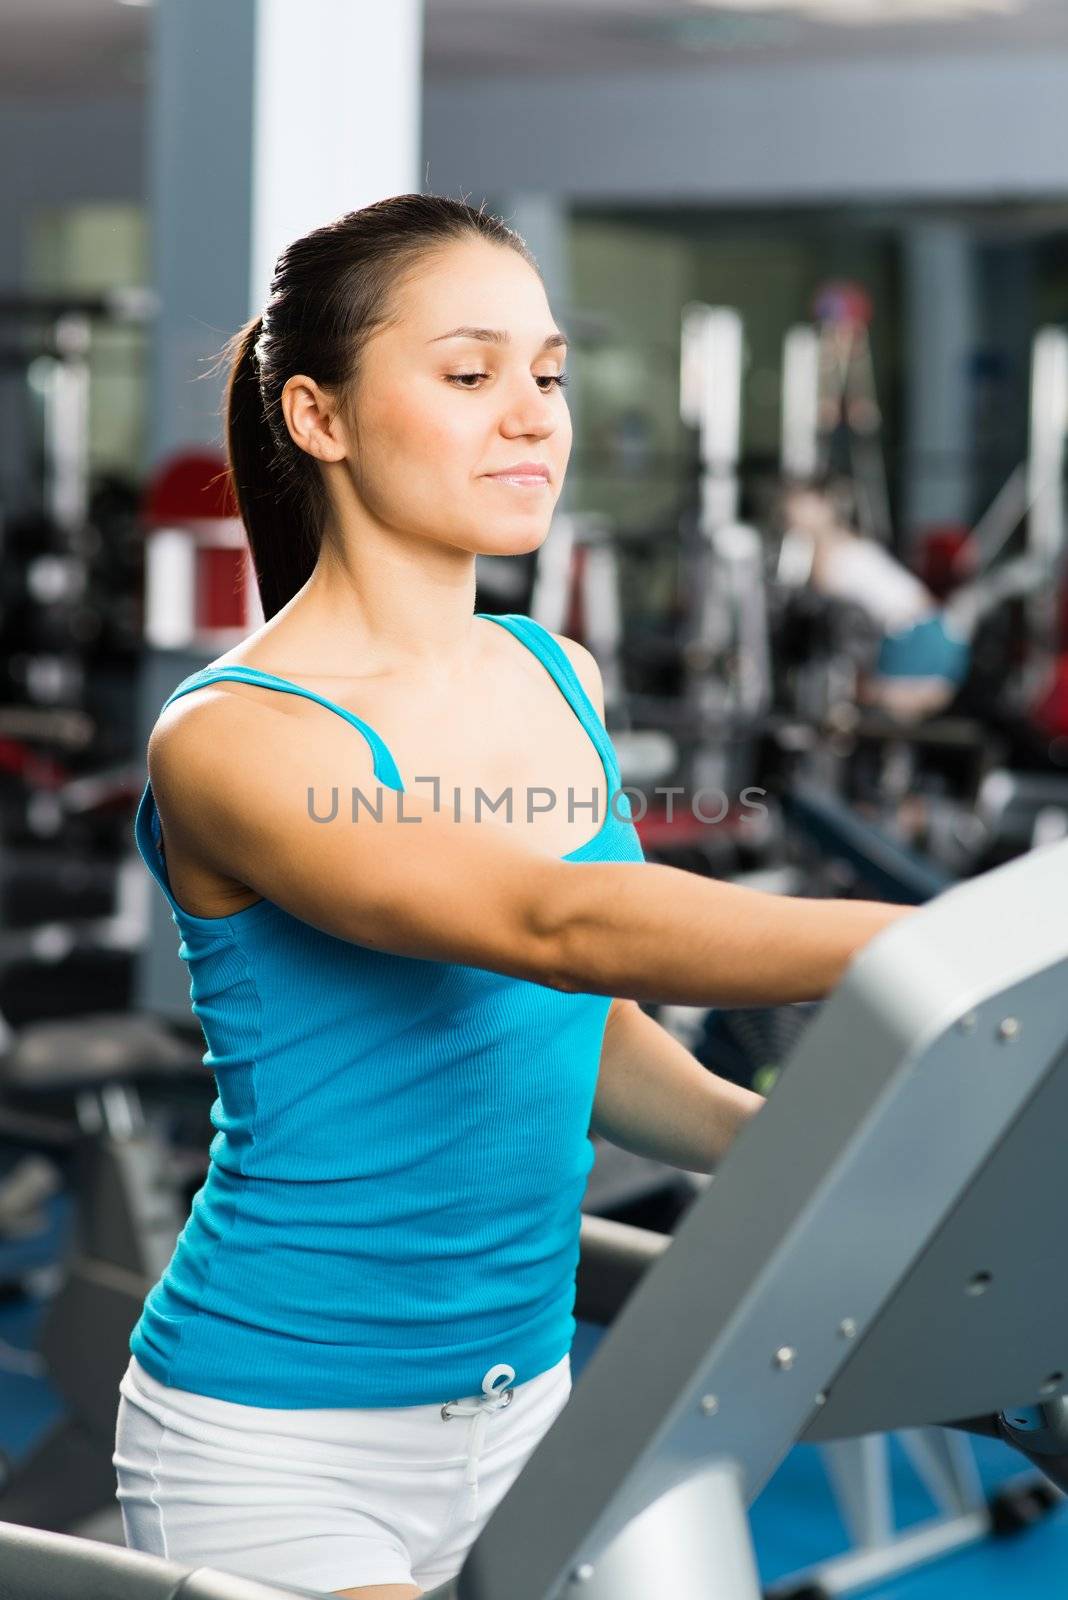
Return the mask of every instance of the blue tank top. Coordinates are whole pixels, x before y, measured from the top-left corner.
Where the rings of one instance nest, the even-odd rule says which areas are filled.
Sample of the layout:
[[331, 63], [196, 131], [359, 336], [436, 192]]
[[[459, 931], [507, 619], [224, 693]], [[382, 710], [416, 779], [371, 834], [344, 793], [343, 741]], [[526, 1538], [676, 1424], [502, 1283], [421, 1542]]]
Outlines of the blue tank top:
[[[136, 845], [169, 902], [217, 1089], [208, 1172], [162, 1276], [148, 1294], [129, 1349], [160, 1383], [237, 1403], [279, 1408], [403, 1406], [478, 1393], [487, 1367], [507, 1362], [521, 1384], [554, 1365], [571, 1349], [581, 1201], [594, 1155], [588, 1132], [610, 996], [568, 993], [487, 970], [382, 952], [322, 932], [265, 898], [227, 917], [193, 916], [174, 899], [163, 858], [159, 819], [149, 782], [135, 814]], [[540, 659], [591, 737], [607, 774], [610, 804], [597, 832], [563, 861], [644, 861], [611, 739], [564, 651], [549, 632], [525, 616], [478, 614], [507, 628]], [[164, 704], [209, 683], [232, 680], [305, 696], [343, 717], [368, 740], [378, 781], [403, 792], [404, 784], [382, 738], [352, 713], [296, 684], [241, 664], [220, 664], [185, 678]]]

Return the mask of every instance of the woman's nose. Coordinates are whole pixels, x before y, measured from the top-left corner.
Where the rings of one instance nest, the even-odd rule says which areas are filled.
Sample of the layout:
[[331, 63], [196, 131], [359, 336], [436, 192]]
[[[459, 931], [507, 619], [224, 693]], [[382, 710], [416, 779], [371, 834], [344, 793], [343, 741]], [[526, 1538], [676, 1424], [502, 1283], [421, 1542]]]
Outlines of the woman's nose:
[[539, 395], [535, 397], [527, 396], [509, 406], [502, 417], [502, 431], [530, 435], [547, 436], [553, 432], [558, 425], [558, 414], [552, 403], [552, 397]]

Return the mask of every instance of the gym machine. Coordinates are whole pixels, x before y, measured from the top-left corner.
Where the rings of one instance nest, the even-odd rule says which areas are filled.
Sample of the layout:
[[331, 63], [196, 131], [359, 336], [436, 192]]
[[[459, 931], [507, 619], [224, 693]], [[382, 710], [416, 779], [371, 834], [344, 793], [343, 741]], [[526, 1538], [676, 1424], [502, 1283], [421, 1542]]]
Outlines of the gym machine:
[[1068, 1290], [1053, 1270], [1068, 1180], [1058, 1150], [1068, 1094], [1068, 931], [1060, 911], [1068, 885], [1068, 843], [1043, 848], [950, 890], [866, 946], [809, 1029], [765, 1108], [734, 1142], [709, 1187], [641, 1277], [576, 1386], [573, 1397], [483, 1531], [455, 1583], [435, 1591], [433, 1600], [539, 1600], [705, 1592], [724, 1600], [755, 1600], [759, 1593], [744, 1509], [797, 1438], [818, 1442], [962, 1421], [1015, 1443], [1062, 1488], [1068, 1487]]
[[[625, 784], [641, 788], [667, 782], [690, 794], [709, 787], [723, 794], [739, 794], [753, 772], [753, 742], [771, 702], [771, 669], [765, 594], [763, 542], [756, 531], [738, 521], [738, 470], [744, 354], [742, 322], [736, 310], [693, 302], [684, 307], [681, 331], [680, 410], [683, 421], [696, 430], [699, 466], [698, 504], [673, 537], [680, 619], [676, 638], [649, 637], [636, 644], [624, 638], [621, 572], [622, 545], [637, 546], [633, 534], [622, 539], [606, 519], [590, 513], [557, 518], [551, 540], [539, 551], [530, 613], [550, 629], [580, 635], [598, 660], [605, 686], [606, 720], [617, 747]], [[696, 855], [727, 842], [731, 824], [712, 831], [701, 818], [687, 815], [685, 806], [662, 807], [655, 801], [635, 820], [653, 851], [692, 850]], [[674, 696], [629, 691], [623, 678], [627, 661], [662, 667], [671, 657], [680, 689]]]
[[[698, 429], [702, 472], [701, 501], [687, 594], [693, 603], [692, 627], [684, 645], [692, 695], [678, 710], [684, 720], [695, 717], [708, 744], [700, 765], [722, 770], [731, 737], [769, 712], [767, 677], [758, 670], [769, 651], [760, 542], [737, 524], [740, 405], [743, 359], [740, 321], [734, 311], [697, 305], [688, 307], [683, 330], [682, 405], [684, 418]], [[884, 543], [890, 539], [890, 521], [869, 337], [870, 303], [847, 285], [830, 285], [817, 303], [818, 326], [790, 330], [784, 358], [783, 465], [789, 477], [804, 480], [830, 465], [834, 450], [847, 443], [863, 529]], [[990, 848], [992, 820], [963, 817], [944, 805], [932, 815], [950, 871], [857, 816], [830, 792], [796, 781], [783, 794], [784, 821], [789, 831], [819, 842], [835, 869], [840, 862], [878, 891], [918, 904], [949, 887], [952, 872], [977, 869], [968, 846]], [[873, 1437], [858, 1450], [847, 1442], [828, 1446], [825, 1455], [841, 1512], [870, 1568], [875, 1545], [886, 1572], [914, 1548], [889, 1536], [887, 1440]], [[941, 1525], [924, 1533], [929, 1551], [985, 1515], [976, 1510], [975, 1467], [964, 1438], [950, 1440], [935, 1430], [906, 1430], [899, 1439], [945, 1512]], [[934, 746], [939, 759], [973, 768], [987, 738], [980, 726], [943, 718], [937, 727], [917, 729], [913, 743]], [[1049, 337], [1036, 344], [1032, 413], [1033, 455], [1051, 429], [1058, 369]], [[825, 689], [849, 688], [862, 657], [878, 643], [860, 636], [859, 621], [843, 617], [838, 632], [841, 661], [827, 660]], [[902, 748], [886, 718], [869, 717], [854, 735], [886, 745], [885, 775], [901, 790]], [[1063, 812], [1055, 793], [1016, 848], [1026, 849], [1064, 834]], [[1060, 483], [1060, 466], [1042, 476], [1047, 553]], [[841, 758], [818, 748], [809, 770], [827, 769], [841, 782]], [[797, 1021], [793, 1007], [775, 1014], [776, 1023]], [[766, 1015], [746, 1019], [750, 1034], [769, 1020]], [[679, 718], [663, 716], [660, 724], [682, 732]], [[992, 579], [995, 591], [1014, 575], [1007, 570]]]
[[[857, 706], [849, 690], [852, 660], [873, 662], [878, 640], [865, 641], [840, 601], [807, 608], [832, 646], [789, 675], [799, 741], [807, 714], [826, 733], [793, 768], [872, 809], [958, 877], [985, 870], [1023, 848], [1064, 835], [1068, 813], [1068, 778], [1057, 775], [1055, 727], [1042, 732], [1040, 708], [1068, 661], [1059, 632], [1058, 595], [1066, 575], [1063, 476], [1068, 424], [1068, 333], [1053, 326], [1037, 332], [1032, 348], [1029, 457], [1013, 472], [973, 530], [946, 559], [938, 588], [949, 631], [971, 649], [970, 675], [958, 689], [947, 683], [948, 711], [916, 722]], [[781, 465], [788, 480], [803, 483], [829, 463], [824, 425], [827, 360], [820, 329], [802, 326], [789, 331], [784, 350]], [[802, 612], [807, 571], [802, 545], [786, 535], [776, 573], [781, 591], [797, 595], [793, 610]], [[1014, 792], [1010, 808], [999, 803], [1007, 786]], [[1011, 814], [1012, 830], [1001, 832], [1000, 818]], [[1005, 600], [1020, 600], [1016, 613], [1004, 610]]]
[[[146, 1295], [168, 1260], [204, 1167], [200, 1140], [208, 1120], [201, 1049], [147, 1015], [106, 1013], [33, 1023], [13, 1034], [0, 1057], [0, 1147], [28, 1152], [0, 1186], [0, 1241], [19, 1240], [12, 1267], [40, 1272], [43, 1263], [31, 1246], [34, 1231], [47, 1233], [47, 1206], [63, 1178], [73, 1202], [67, 1209], [64, 1260], [48, 1264], [59, 1280], [47, 1295], [36, 1345], [24, 1368], [47, 1379], [62, 1401], [62, 1413], [16, 1462], [0, 1458], [0, 1513], [6, 1520], [61, 1531], [115, 1502], [112, 1456], [119, 1381], [129, 1361], [128, 1339]], [[186, 1144], [175, 1136], [183, 1121], [183, 1100], [188, 1101], [191, 1127]]]
[[684, 582], [689, 608], [680, 643], [687, 675], [683, 704], [698, 733], [687, 776], [694, 789], [707, 785], [737, 794], [749, 779], [753, 760], [749, 737], [771, 705], [771, 663], [765, 595], [763, 540], [754, 529], [738, 521], [742, 385], [744, 357], [742, 317], [733, 309], [693, 302], [684, 307], [681, 338], [680, 409], [683, 420], [697, 429], [700, 466], [700, 494], [696, 528], [683, 550]]
[[[746, 1508], [795, 1441], [858, 1440], [888, 1430], [941, 1427], [992, 1435], [1012, 1444], [1061, 1491], [1068, 1488], [1068, 1286], [1058, 1267], [1068, 1176], [1060, 1148], [1068, 1100], [1068, 928], [1061, 912], [1068, 889], [1068, 842], [1060, 841], [959, 885], [878, 936], [860, 953], [806, 1032], [767, 1105], [743, 1131], [671, 1239], [586, 1221], [576, 1311], [612, 1321], [565, 1407], [479, 1535], [458, 1575], [427, 1600], [609, 1600], [660, 1594], [714, 1594], [718, 1600], [760, 1600]], [[0, 1590], [8, 1600], [275, 1600], [300, 1594], [35, 1530], [0, 1525]], [[984, 1533], [988, 1520], [972, 1508], [936, 1546], [947, 1552]], [[927, 1457], [965, 1503], [970, 1493], [949, 1443]], [[851, 1576], [870, 1582], [878, 1574], [860, 1551]], [[931, 1555], [930, 1539], [913, 1529], [913, 1550]]]
[[[14, 1024], [56, 1007], [59, 986], [86, 1008], [126, 1004], [135, 942], [127, 941], [135, 895], [123, 858], [122, 817], [136, 793], [126, 737], [132, 719], [131, 666], [139, 636], [141, 539], [133, 511], [133, 490], [114, 476], [94, 478], [90, 470], [91, 364], [101, 333], [118, 329], [138, 338], [152, 312], [152, 297], [140, 290], [81, 297], [0, 296], [0, 365], [13, 427], [32, 433], [32, 481], [14, 484], [0, 510], [3, 562], [0, 594], [0, 1005]], [[42, 968], [63, 963], [45, 985]]]
[[858, 518], [863, 532], [886, 545], [892, 541], [892, 527], [885, 467], [880, 439], [882, 419], [876, 389], [869, 331], [873, 313], [871, 299], [861, 286], [843, 281], [825, 284], [814, 299], [815, 323], [794, 325], [785, 335], [782, 367], [780, 455], [783, 476], [789, 481], [808, 482], [830, 469], [838, 434], [845, 434], [848, 470], [857, 487]]
[[[1068, 331], [1049, 325], [1038, 330], [1032, 344], [1030, 392], [1029, 457], [1015, 468], [982, 516], [949, 558], [946, 577], [950, 586], [965, 582], [968, 592], [950, 596], [946, 609], [957, 634], [970, 640], [982, 618], [1004, 599], [1025, 597], [1032, 651], [1024, 686], [1032, 693], [1055, 647], [1057, 586], [1064, 574], [1065, 524], [1063, 481], [1068, 428]], [[784, 482], [810, 483], [831, 466], [831, 423], [844, 425], [851, 441], [849, 460], [856, 488], [857, 512], [862, 532], [889, 542], [885, 471], [876, 448], [879, 413], [867, 341], [864, 305], [849, 310], [855, 297], [839, 294], [831, 303], [841, 302], [839, 318], [831, 323], [799, 324], [788, 331], [783, 346], [780, 466]], [[804, 564], [787, 543], [780, 571], [785, 580], [804, 581]], [[1025, 527], [1019, 558], [1001, 561], [1021, 522]], [[864, 355], [854, 373], [858, 348]], [[1020, 694], [1021, 711], [1029, 695]], [[873, 518], [872, 504], [881, 508]]]
[[[99, 331], [119, 328], [140, 334], [153, 312], [153, 298], [147, 291], [131, 290], [96, 296], [70, 297], [0, 296], [0, 371], [19, 380], [21, 407], [31, 412], [38, 482], [17, 485], [0, 510], [5, 561], [0, 597], [0, 643], [10, 690], [32, 706], [83, 709], [90, 673], [109, 658], [124, 659], [136, 646], [141, 550], [131, 506], [114, 477], [93, 485], [90, 469], [90, 360]], [[93, 731], [105, 743], [108, 730], [100, 726]]]
[[1030, 386], [1030, 428], [1028, 457], [1012, 472], [953, 559], [949, 576], [969, 580], [985, 579], [997, 590], [996, 566], [1022, 522], [1024, 528], [1022, 556], [1042, 577], [1027, 594], [1029, 629], [1036, 657], [1027, 668], [1031, 688], [1048, 663], [1049, 653], [1056, 648], [1058, 583], [1065, 578], [1066, 529], [1063, 484], [1068, 433], [1068, 331], [1055, 325], [1039, 328], [1032, 343]]

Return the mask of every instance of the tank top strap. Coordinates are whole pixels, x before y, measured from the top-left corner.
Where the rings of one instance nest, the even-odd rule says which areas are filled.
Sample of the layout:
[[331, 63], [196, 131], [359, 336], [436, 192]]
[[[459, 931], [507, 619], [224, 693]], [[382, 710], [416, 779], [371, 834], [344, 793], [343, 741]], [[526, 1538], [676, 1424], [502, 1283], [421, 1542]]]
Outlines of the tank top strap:
[[391, 789], [403, 791], [404, 785], [391, 752], [380, 736], [369, 724], [329, 699], [291, 681], [241, 663], [208, 666], [198, 670], [185, 679], [172, 691], [161, 710], [180, 697], [206, 685], [222, 681], [234, 681], [297, 695], [312, 700], [338, 715], [361, 733], [369, 744], [374, 758], [374, 776]]
[[620, 786], [622, 781], [615, 748], [598, 711], [586, 691], [568, 656], [548, 629], [528, 616], [513, 613], [499, 614], [476, 613], [476, 615], [504, 626], [524, 643], [538, 658], [547, 669], [570, 704], [597, 748], [608, 773], [612, 775], [615, 786]]

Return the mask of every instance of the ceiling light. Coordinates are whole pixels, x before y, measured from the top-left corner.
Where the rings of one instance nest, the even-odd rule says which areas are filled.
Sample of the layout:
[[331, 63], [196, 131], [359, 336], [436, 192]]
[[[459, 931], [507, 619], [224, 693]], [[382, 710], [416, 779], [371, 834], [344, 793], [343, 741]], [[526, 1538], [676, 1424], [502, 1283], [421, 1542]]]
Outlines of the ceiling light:
[[698, 4], [709, 6], [721, 11], [790, 13], [812, 20], [850, 24], [978, 19], [993, 16], [1018, 14], [1023, 0], [693, 0]]
[[740, 50], [796, 43], [801, 27], [797, 14], [790, 17], [734, 12], [728, 14], [721, 11], [715, 14], [664, 19], [658, 18], [635, 18], [628, 23], [627, 30], [630, 34], [660, 42], [666, 41], [685, 49], [713, 49], [718, 53], [736, 49]]

